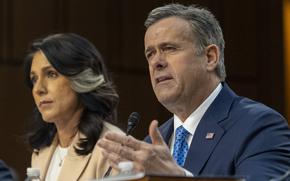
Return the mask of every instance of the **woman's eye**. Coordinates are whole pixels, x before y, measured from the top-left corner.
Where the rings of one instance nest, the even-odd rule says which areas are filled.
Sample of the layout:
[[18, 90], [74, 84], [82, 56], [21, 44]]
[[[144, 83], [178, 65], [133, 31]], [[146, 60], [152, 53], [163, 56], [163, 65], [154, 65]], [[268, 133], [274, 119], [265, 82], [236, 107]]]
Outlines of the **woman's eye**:
[[33, 77], [30, 78], [30, 82], [34, 85], [36, 83], [37, 79], [34, 75]]
[[48, 71], [47, 75], [48, 75], [49, 78], [56, 78], [58, 75], [58, 73], [54, 71]]

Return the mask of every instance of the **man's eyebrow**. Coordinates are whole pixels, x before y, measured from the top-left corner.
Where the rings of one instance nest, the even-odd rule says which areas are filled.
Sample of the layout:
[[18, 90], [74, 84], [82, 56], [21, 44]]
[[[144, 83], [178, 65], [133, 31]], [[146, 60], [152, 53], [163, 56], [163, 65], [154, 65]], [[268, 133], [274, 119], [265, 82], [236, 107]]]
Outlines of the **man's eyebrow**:
[[162, 43], [158, 46], [161, 47], [168, 46], [169, 45], [174, 46], [178, 45], [174, 42], [165, 42], [163, 43]]

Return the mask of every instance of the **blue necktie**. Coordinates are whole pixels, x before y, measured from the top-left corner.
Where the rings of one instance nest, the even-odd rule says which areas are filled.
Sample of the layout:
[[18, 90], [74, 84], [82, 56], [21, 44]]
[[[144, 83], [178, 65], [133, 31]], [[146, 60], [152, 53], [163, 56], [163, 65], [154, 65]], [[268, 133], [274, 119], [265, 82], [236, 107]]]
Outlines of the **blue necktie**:
[[178, 165], [183, 166], [185, 162], [185, 160], [188, 150], [187, 138], [190, 133], [182, 126], [179, 126], [176, 130], [175, 140], [173, 153], [173, 157], [175, 161], [176, 161]]

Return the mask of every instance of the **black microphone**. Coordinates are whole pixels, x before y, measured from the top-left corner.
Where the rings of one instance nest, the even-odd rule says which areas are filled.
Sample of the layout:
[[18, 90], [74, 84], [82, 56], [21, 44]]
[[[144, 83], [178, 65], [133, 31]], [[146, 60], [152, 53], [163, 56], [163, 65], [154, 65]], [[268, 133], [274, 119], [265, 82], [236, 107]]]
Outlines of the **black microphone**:
[[128, 122], [126, 134], [127, 136], [131, 134], [134, 129], [137, 125], [139, 121], [140, 117], [140, 114], [136, 112], [132, 112], [129, 117], [128, 120]]

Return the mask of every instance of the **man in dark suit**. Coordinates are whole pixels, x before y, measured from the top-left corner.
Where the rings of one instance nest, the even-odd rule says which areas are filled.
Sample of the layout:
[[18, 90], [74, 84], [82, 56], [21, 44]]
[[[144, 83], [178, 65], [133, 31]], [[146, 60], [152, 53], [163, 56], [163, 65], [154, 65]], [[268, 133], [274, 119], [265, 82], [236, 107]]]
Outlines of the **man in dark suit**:
[[14, 179], [12, 175], [11, 171], [7, 166], [1, 159], [0, 161], [0, 181], [13, 181]]
[[286, 121], [279, 113], [260, 103], [236, 95], [225, 82], [224, 51], [224, 41], [222, 31], [217, 20], [208, 10], [194, 6], [185, 6], [178, 4], [171, 4], [155, 9], [150, 13], [145, 23], [147, 30], [145, 36], [145, 54], [148, 61], [152, 86], [159, 102], [175, 115], [160, 127], [160, 133], [157, 128], [158, 122], [152, 121], [149, 130], [150, 139], [146, 138], [147, 143], [152, 141], [152, 145], [132, 138], [111, 133], [107, 134], [99, 141], [98, 145], [105, 149], [104, 154], [112, 163], [113, 167], [118, 168], [118, 163], [122, 160], [133, 160], [135, 170], [153, 174], [196, 175], [227, 176], [232, 175], [245, 177], [251, 180], [267, 180], [281, 176], [290, 168], [290, 132]]

